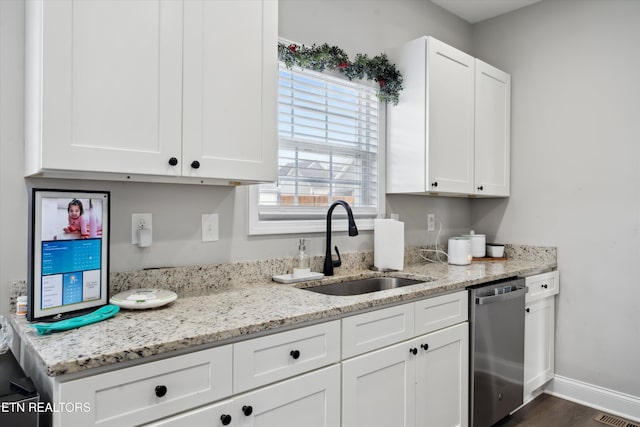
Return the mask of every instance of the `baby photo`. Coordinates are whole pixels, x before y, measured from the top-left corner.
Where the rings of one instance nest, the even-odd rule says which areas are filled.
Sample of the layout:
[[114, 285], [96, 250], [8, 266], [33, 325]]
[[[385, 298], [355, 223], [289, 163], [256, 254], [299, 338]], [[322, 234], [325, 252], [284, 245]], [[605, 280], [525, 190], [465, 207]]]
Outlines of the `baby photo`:
[[76, 198], [42, 198], [42, 241], [100, 238], [102, 234], [102, 199]]

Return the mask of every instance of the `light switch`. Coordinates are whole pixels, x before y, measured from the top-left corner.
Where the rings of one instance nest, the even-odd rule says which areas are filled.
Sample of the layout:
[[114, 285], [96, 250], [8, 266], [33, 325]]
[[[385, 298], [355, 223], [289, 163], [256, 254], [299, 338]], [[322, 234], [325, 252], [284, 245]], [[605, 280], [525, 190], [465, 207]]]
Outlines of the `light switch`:
[[202, 214], [202, 241], [205, 242], [215, 241], [219, 240], [218, 216], [217, 212], [212, 214]]

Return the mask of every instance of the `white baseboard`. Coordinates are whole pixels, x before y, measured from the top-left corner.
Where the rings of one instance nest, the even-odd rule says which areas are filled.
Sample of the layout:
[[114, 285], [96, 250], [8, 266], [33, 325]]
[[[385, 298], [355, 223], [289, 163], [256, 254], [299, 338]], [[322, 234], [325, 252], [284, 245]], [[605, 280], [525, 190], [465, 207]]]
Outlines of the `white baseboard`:
[[552, 381], [545, 388], [545, 393], [578, 403], [587, 406], [615, 415], [622, 417], [635, 422], [640, 422], [640, 397], [627, 394], [608, 389], [562, 376], [556, 375]]

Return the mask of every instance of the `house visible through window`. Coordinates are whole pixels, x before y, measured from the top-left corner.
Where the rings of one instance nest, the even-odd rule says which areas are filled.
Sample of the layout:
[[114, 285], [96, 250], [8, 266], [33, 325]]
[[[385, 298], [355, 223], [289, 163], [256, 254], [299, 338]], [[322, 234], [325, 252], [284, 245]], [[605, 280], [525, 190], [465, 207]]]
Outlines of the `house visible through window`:
[[[274, 184], [259, 184], [257, 192], [257, 204], [253, 200], [253, 224], [283, 221], [308, 221], [324, 219], [329, 204], [340, 199], [348, 202], [357, 218], [375, 218], [383, 209], [383, 193], [380, 180], [380, 169], [382, 140], [381, 117], [381, 105], [376, 96], [376, 88], [366, 83], [347, 80], [330, 74], [298, 69], [288, 69], [280, 63], [279, 78], [278, 119], [279, 149], [278, 180]], [[306, 230], [300, 223], [296, 230]]]

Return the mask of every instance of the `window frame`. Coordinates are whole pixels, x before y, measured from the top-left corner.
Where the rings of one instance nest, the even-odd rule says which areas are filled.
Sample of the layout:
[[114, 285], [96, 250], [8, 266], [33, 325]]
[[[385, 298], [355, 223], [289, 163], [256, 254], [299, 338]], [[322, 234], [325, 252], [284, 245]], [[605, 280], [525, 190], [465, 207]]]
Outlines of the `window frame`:
[[[268, 220], [261, 220], [259, 216], [259, 184], [250, 185], [248, 191], [248, 235], [286, 234], [322, 232], [326, 232], [326, 218], [317, 218], [319, 212], [326, 212], [328, 207], [320, 207], [316, 210], [308, 209], [313, 212], [314, 219], [291, 219], [291, 215], [287, 215], [287, 211], [296, 210], [295, 206], [291, 208], [282, 207], [278, 210], [282, 213], [282, 217]], [[385, 169], [386, 139], [386, 104], [378, 100], [378, 132], [377, 171], [377, 196], [378, 204], [376, 214], [368, 217], [356, 217], [356, 223], [359, 230], [373, 230], [374, 219], [384, 217], [386, 208], [385, 191], [386, 174]], [[347, 222], [340, 218], [346, 218], [346, 212], [342, 209], [337, 209], [332, 216], [334, 220], [332, 226], [332, 230], [341, 231], [347, 231]], [[333, 77], [337, 77], [349, 81], [340, 74], [324, 71]], [[374, 84], [361, 80], [357, 83], [370, 87]], [[304, 216], [297, 210], [296, 216]], [[280, 139], [278, 135], [278, 149], [279, 151]]]

